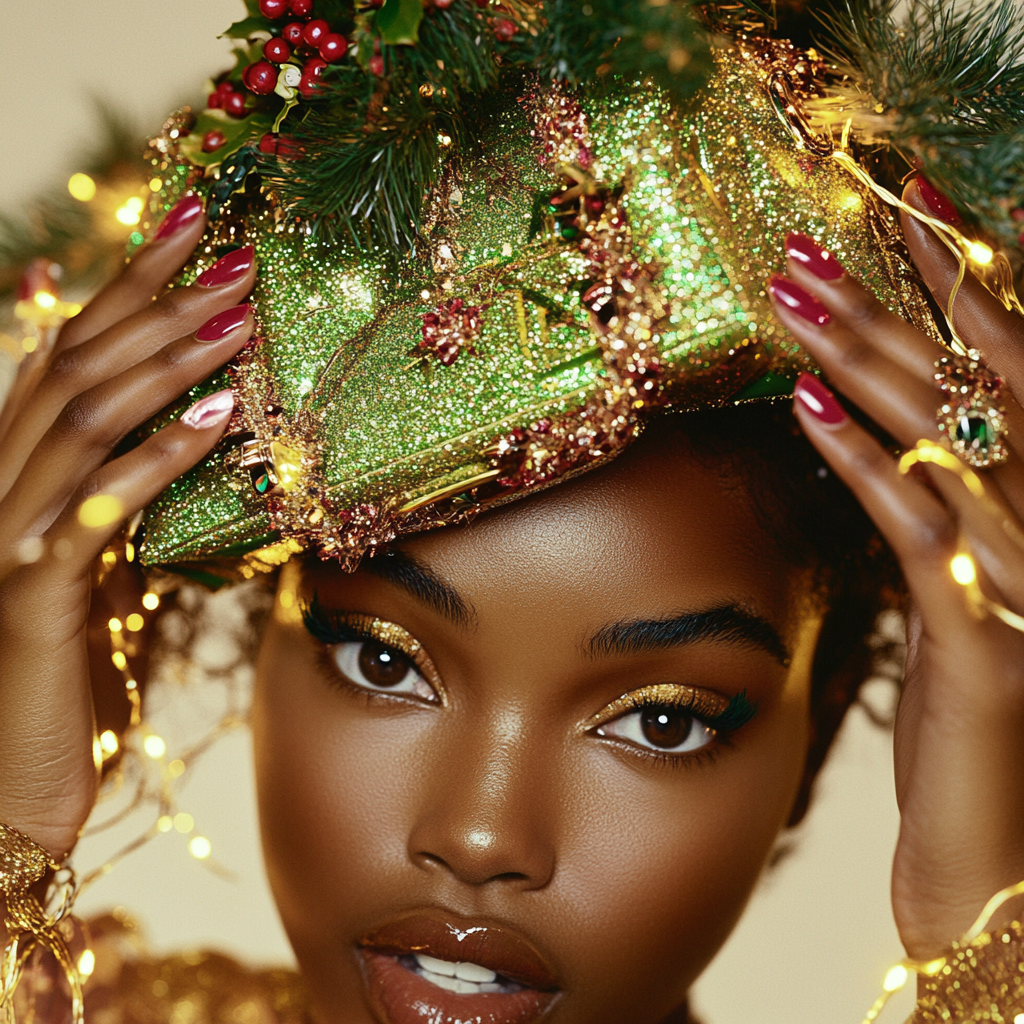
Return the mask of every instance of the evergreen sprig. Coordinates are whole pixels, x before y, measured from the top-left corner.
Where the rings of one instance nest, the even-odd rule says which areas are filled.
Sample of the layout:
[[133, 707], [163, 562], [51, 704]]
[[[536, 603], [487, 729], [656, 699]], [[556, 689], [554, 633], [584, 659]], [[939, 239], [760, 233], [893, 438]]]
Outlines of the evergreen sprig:
[[312, 222], [315, 232], [350, 237], [360, 245], [411, 246], [420, 227], [422, 201], [440, 169], [439, 135], [472, 142], [471, 120], [465, 114], [510, 71], [527, 68], [572, 87], [592, 86], [603, 81], [649, 79], [678, 103], [687, 103], [707, 79], [712, 67], [710, 34], [688, 0], [508, 0], [500, 7], [482, 7], [469, 0], [458, 0], [447, 7], [423, 7], [421, 0], [389, 0], [376, 12], [355, 14], [356, 60], [325, 73], [320, 95], [303, 117], [290, 119], [281, 130], [289, 135], [287, 156], [264, 159], [261, 173], [291, 212]]
[[831, 48], [862, 98], [860, 121], [867, 137], [902, 153], [981, 227], [1005, 243], [1014, 244], [1023, 225], [1012, 214], [1024, 207], [1024, 21], [1015, 0], [959, 5], [938, 0], [910, 0], [899, 18], [897, 0], [845, 0], [844, 9], [823, 20]]
[[696, 15], [694, 5], [686, 0], [664, 0], [658, 4], [645, 0], [542, 0], [533, 11], [540, 28], [509, 45], [506, 56], [537, 69], [542, 75], [574, 87], [591, 86], [604, 79], [640, 80], [645, 78], [666, 91], [675, 103], [686, 104], [703, 85], [712, 71], [711, 42], [708, 30]]
[[0, 303], [10, 302], [16, 296], [22, 273], [33, 260], [41, 258], [60, 264], [63, 270], [62, 287], [73, 295], [83, 294], [114, 273], [124, 258], [127, 229], [115, 230], [120, 226], [113, 219], [114, 210], [104, 207], [105, 192], [110, 191], [122, 199], [139, 192], [150, 178], [150, 170], [143, 157], [143, 132], [131, 119], [105, 101], [96, 100], [95, 110], [99, 124], [94, 145], [81, 156], [73, 169], [90, 175], [101, 191], [93, 202], [82, 202], [69, 195], [65, 180], [55, 184], [27, 206], [21, 216], [0, 214]]

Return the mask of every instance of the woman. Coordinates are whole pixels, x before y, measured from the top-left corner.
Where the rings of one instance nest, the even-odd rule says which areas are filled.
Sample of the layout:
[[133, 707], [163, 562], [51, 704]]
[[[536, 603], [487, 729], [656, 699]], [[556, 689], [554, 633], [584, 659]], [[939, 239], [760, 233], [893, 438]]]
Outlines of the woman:
[[[253, 715], [263, 842], [272, 888], [309, 992], [309, 1012], [320, 1021], [685, 1022], [688, 990], [735, 923], [781, 829], [801, 817], [829, 743], [871, 664], [865, 637], [892, 591], [882, 536], [897, 560], [909, 595], [907, 667], [896, 727], [896, 780], [902, 820], [892, 885], [894, 915], [910, 960], [942, 958], [994, 893], [1024, 878], [1022, 727], [1024, 635], [997, 614], [973, 614], [949, 564], [970, 551], [986, 598], [1011, 612], [1024, 612], [1023, 483], [1015, 446], [1024, 378], [1021, 319], [969, 277], [955, 302], [956, 330], [1002, 380], [1009, 457], [984, 471], [986, 502], [943, 468], [903, 474], [867, 418], [905, 450], [938, 437], [936, 364], [949, 354], [935, 337], [890, 311], [811, 236], [789, 233], [784, 267], [767, 284], [775, 314], [847, 403], [807, 372], [797, 379], [792, 407], [803, 438], [794, 436], [788, 409], [758, 403], [652, 417], [644, 435], [609, 464], [628, 436], [600, 450], [594, 471], [551, 490], [508, 484], [538, 494], [465, 523], [384, 543], [351, 572], [309, 543], [276, 574], [276, 597], [258, 657]], [[207, 395], [127, 452], [119, 441], [241, 352], [254, 331], [255, 251], [243, 245], [216, 261], [203, 205], [191, 196], [177, 204], [119, 277], [63, 329], [50, 367], [10, 417], [0, 462], [5, 530], [1, 606], [0, 820], [60, 864], [73, 848], [97, 793], [93, 698], [105, 675], [91, 666], [87, 641], [92, 567], [124, 522], [159, 498], [146, 539], [154, 563], [196, 524], [167, 525], [197, 493], [174, 481], [221, 442], [242, 393], [254, 413], [252, 380]], [[233, 457], [272, 498], [271, 521], [288, 537], [287, 458], [258, 448], [285, 433], [239, 437]], [[913, 261], [940, 307], [946, 307], [960, 268], [931, 228], [906, 215], [901, 223]], [[556, 223], [569, 201], [594, 199], [594, 224], [638, 213], [617, 193], [583, 179], [582, 199], [569, 184], [551, 202]], [[585, 298], [604, 339], [659, 279], [647, 262], [613, 307]], [[905, 203], [928, 218], [949, 219], [946, 200], [919, 177], [906, 186]], [[167, 291], [207, 236], [196, 281]], [[350, 517], [320, 544], [347, 558]], [[446, 335], [466, 366], [477, 334]], [[983, 1007], [973, 974], [962, 986], [968, 1012]], [[1018, 959], [1019, 928], [1004, 940], [1011, 975]], [[450, 304], [421, 317], [425, 343]], [[263, 331], [272, 335], [269, 293], [258, 291]], [[949, 996], [923, 993], [922, 1020]], [[631, 397], [643, 405], [645, 377], [633, 369]], [[1014, 988], [1000, 1011], [1024, 1009]]]

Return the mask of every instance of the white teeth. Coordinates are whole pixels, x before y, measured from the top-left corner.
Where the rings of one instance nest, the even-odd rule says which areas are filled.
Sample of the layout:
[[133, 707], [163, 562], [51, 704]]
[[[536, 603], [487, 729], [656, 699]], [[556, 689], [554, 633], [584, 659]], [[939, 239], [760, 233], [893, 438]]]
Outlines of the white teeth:
[[458, 964], [449, 962], [423, 954], [416, 953], [415, 957], [421, 968], [432, 973], [454, 978], [456, 975]]
[[462, 994], [492, 993], [501, 991], [501, 986], [495, 983], [497, 974], [493, 971], [471, 962], [450, 962], [416, 952], [415, 958], [425, 979], [444, 989]]
[[471, 962], [460, 962], [455, 965], [455, 976], [465, 981], [481, 984], [493, 983], [497, 976], [496, 972]]

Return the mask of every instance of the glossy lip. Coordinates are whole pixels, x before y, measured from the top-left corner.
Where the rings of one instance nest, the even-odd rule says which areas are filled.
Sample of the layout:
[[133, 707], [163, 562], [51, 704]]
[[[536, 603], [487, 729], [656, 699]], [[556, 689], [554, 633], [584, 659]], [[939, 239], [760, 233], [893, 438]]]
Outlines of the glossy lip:
[[359, 945], [363, 950], [399, 956], [421, 953], [452, 962], [474, 962], [526, 987], [549, 993], [557, 991], [558, 985], [555, 973], [527, 940], [506, 927], [464, 918], [442, 911], [419, 911], [386, 923], [364, 936]]

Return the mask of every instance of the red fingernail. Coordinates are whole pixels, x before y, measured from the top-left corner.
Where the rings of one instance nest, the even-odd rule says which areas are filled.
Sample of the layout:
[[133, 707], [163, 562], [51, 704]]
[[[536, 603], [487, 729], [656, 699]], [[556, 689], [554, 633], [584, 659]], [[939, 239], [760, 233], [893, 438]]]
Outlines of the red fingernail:
[[787, 235], [785, 244], [788, 255], [822, 280], [835, 280], [843, 276], [845, 270], [834, 255], [820, 246], [811, 238], [805, 234], [793, 232]]
[[213, 342], [221, 340], [229, 334], [243, 325], [251, 310], [249, 304], [241, 304], [217, 314], [211, 318], [194, 333], [195, 340], [202, 342]]
[[153, 237], [153, 241], [167, 238], [193, 223], [203, 212], [203, 202], [198, 196], [190, 195], [183, 199], [171, 210], [160, 224]]
[[201, 430], [208, 429], [228, 419], [234, 407], [234, 397], [232, 392], [229, 388], [210, 395], [196, 402], [181, 417], [181, 422], [192, 429]]
[[806, 320], [818, 326], [824, 326], [830, 323], [831, 317], [826, 307], [819, 301], [794, 282], [781, 275], [774, 275], [771, 279], [769, 285], [770, 292], [780, 303]]
[[958, 225], [962, 222], [960, 215], [956, 208], [949, 198], [934, 187], [925, 176], [921, 175], [917, 178], [919, 192], [932, 214], [939, 219], [951, 225]]
[[794, 397], [820, 421], [833, 426], [843, 422], [849, 418], [832, 393], [815, 375], [806, 372], [799, 375], [794, 388]]
[[196, 283], [204, 287], [217, 287], [232, 283], [246, 274], [252, 266], [254, 261], [254, 250], [252, 246], [246, 246], [223, 257], [199, 276]]

